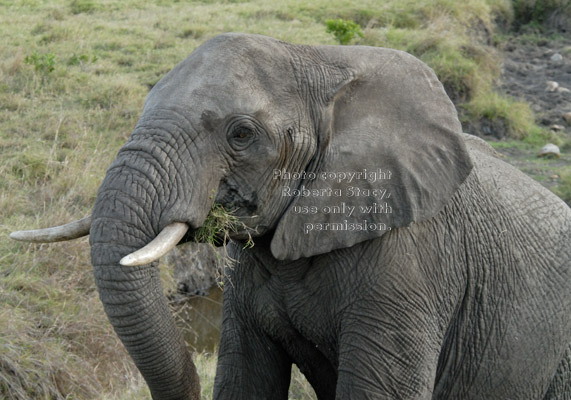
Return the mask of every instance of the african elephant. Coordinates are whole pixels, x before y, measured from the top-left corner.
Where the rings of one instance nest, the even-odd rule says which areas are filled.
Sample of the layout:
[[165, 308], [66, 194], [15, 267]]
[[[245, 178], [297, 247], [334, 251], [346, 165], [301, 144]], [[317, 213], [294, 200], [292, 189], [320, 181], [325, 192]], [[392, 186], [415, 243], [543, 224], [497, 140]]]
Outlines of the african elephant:
[[[155, 399], [197, 399], [199, 385], [195, 367], [169, 312], [154, 260], [181, 241], [191, 240], [215, 203], [233, 210], [244, 226], [232, 235], [229, 253], [237, 264], [226, 272], [222, 328], [214, 396], [218, 399], [286, 399], [292, 362], [298, 365], [321, 399], [570, 399], [571, 391], [571, 209], [557, 197], [495, 156], [488, 144], [462, 133], [456, 111], [432, 70], [411, 55], [395, 50], [367, 47], [294, 45], [257, 35], [225, 34], [208, 40], [153, 87], [134, 131], [110, 167], [98, 193], [91, 219], [49, 232], [15, 233], [13, 237], [30, 240], [56, 240], [89, 233], [95, 278], [108, 318], [145, 378]], [[252, 235], [256, 246], [244, 249], [243, 242]]]

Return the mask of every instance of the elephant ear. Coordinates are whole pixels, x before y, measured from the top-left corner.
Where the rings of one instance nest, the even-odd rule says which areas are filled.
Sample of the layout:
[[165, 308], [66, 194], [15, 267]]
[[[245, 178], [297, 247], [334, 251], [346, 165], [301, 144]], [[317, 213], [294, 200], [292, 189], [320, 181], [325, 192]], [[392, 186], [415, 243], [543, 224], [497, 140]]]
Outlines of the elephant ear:
[[275, 258], [292, 260], [328, 252], [381, 236], [390, 230], [416, 223], [436, 215], [448, 202], [471, 171], [472, 165], [463, 141], [461, 128], [455, 108], [432, 70], [416, 58], [403, 52], [386, 49], [359, 47], [336, 48], [321, 48], [324, 59], [318, 67], [320, 71], [340, 70], [321, 79], [324, 83], [330, 75], [342, 81], [327, 85], [330, 89], [313, 115], [317, 115], [318, 150], [297, 188], [284, 190], [283, 195], [293, 197], [290, 205], [278, 223], [272, 239], [271, 250]]

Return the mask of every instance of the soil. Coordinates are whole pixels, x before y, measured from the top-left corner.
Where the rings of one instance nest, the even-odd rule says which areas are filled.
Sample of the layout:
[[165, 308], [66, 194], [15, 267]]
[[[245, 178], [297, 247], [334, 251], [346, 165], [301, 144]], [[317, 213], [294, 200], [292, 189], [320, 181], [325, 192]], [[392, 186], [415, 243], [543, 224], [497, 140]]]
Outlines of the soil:
[[499, 88], [503, 92], [513, 97], [526, 100], [536, 114], [538, 124], [549, 128], [556, 124], [560, 126], [571, 136], [571, 123], [566, 122], [562, 115], [571, 111], [571, 38], [554, 40], [541, 39], [536, 43], [526, 43], [516, 37], [503, 45], [504, 57], [503, 71]]
[[[566, 121], [564, 115], [571, 112], [571, 37], [531, 41], [515, 36], [504, 44], [500, 49], [503, 53], [503, 63], [501, 79], [497, 83], [497, 90], [515, 98], [528, 102], [536, 117], [537, 124], [551, 130], [557, 130], [567, 138], [571, 140], [571, 120]], [[550, 189], [561, 182], [558, 172], [562, 166], [571, 165], [571, 155], [569, 149], [561, 149], [561, 156], [557, 158], [539, 158], [538, 153], [546, 142], [536, 147], [523, 145], [505, 146], [493, 146], [504, 156], [506, 161], [515, 166]], [[506, 127], [504, 121], [500, 119], [495, 121], [483, 120], [476, 125], [471, 125], [471, 132], [489, 141], [494, 142], [506, 140]], [[477, 131], [473, 132], [475, 126]]]

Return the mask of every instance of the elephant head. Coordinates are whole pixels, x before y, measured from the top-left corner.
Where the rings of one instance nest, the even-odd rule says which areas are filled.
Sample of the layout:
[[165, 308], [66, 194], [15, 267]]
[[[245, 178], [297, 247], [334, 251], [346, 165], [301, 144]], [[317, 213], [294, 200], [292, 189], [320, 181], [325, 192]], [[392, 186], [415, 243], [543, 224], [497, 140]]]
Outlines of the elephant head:
[[[460, 134], [461, 130], [454, 108], [432, 70], [407, 53], [380, 48], [327, 46], [316, 47], [293, 45], [256, 35], [224, 34], [203, 44], [155, 85], [146, 99], [142, 115], [127, 143], [120, 149], [99, 190], [91, 220], [83, 221], [72, 235], [90, 233], [91, 257], [99, 293], [109, 319], [146, 380], [155, 399], [198, 398], [198, 379], [190, 356], [168, 310], [154, 259], [201, 226], [215, 202], [234, 210], [245, 226], [233, 238], [259, 237], [259, 246], [269, 246], [274, 257], [282, 261], [309, 257], [380, 236], [388, 230], [418, 222], [438, 214], [472, 169]], [[387, 229], [358, 229], [364, 214], [346, 212], [342, 218], [346, 228], [341, 235], [322, 228], [338, 221], [340, 216], [326, 211], [343, 203], [347, 207], [370, 207], [382, 197], [385, 212], [367, 214], [367, 222]], [[352, 184], [362, 190], [380, 188], [370, 174], [380, 169], [391, 174], [382, 184], [383, 196], [359, 195], [347, 191]], [[14, 236], [29, 240], [31, 235], [19, 233]], [[152, 241], [150, 256], [145, 246]], [[303, 213], [310, 208], [316, 213]]]

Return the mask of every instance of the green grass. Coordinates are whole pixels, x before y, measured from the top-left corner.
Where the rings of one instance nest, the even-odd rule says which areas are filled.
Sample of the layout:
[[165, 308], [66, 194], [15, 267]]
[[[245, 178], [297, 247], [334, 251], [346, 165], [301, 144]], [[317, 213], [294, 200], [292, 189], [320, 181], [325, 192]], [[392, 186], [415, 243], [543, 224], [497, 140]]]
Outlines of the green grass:
[[[247, 226], [236, 217], [232, 210], [226, 210], [222, 205], [215, 203], [212, 207], [203, 224], [195, 233], [195, 239], [197, 242], [206, 243], [216, 246], [222, 246], [226, 244], [230, 237], [230, 234], [243, 230], [247, 230]], [[249, 248], [254, 246], [254, 242], [251, 235], [243, 247]]]
[[541, 129], [536, 125], [534, 115], [530, 108], [528, 103], [522, 101], [518, 101], [509, 97], [501, 95], [493, 91], [489, 90], [490, 91], [480, 92], [475, 95], [470, 102], [461, 107], [465, 111], [464, 120], [477, 119], [483, 117], [491, 120], [502, 119], [507, 127], [509, 137], [519, 139], [533, 138]]
[[[392, 47], [409, 51], [427, 62], [441, 78], [450, 94], [458, 100], [467, 118], [505, 118], [514, 136], [536, 140], [538, 132], [524, 106], [493, 93], [491, 82], [499, 73], [499, 55], [487, 43], [497, 35], [494, 20], [513, 21], [516, 13], [509, 0], [383, 0], [317, 0], [286, 0], [278, 3], [268, 0], [187, 1], [163, 0], [148, 2], [140, 0], [0, 0], [0, 151], [2, 162], [0, 166], [0, 299], [3, 305], [0, 315], [0, 397], [10, 399], [127, 399], [149, 398], [143, 383], [105, 319], [91, 274], [87, 239], [51, 245], [20, 244], [6, 238], [11, 230], [49, 226], [80, 218], [90, 212], [101, 180], [119, 148], [134, 127], [149, 88], [201, 43], [222, 32], [235, 31], [264, 34], [299, 44], [338, 44], [338, 39], [326, 29], [326, 20], [341, 19], [357, 23], [364, 36], [355, 35], [348, 43]], [[569, 196], [569, 175], [562, 174], [558, 193]], [[299, 391], [293, 390], [292, 398], [307, 399], [302, 379]]]

